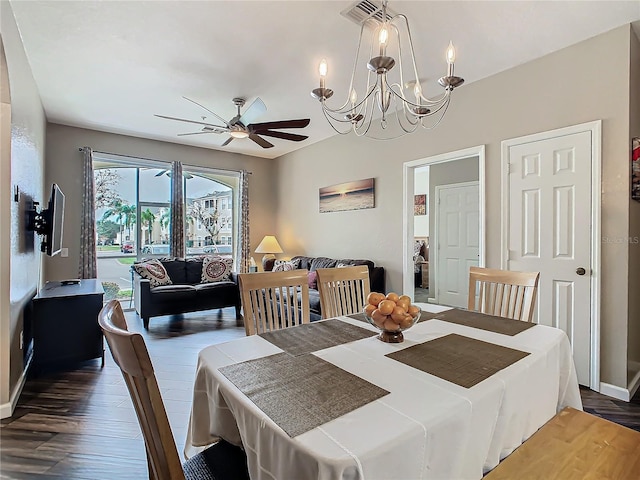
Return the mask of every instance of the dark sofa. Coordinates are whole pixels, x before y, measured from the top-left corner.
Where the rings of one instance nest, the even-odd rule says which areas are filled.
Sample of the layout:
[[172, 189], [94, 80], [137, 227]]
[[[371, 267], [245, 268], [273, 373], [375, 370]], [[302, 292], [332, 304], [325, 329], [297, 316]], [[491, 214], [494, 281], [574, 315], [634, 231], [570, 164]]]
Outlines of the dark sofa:
[[[376, 267], [373, 261], [358, 259], [335, 259], [324, 257], [295, 256], [291, 260], [295, 267], [301, 269], [306, 269], [312, 272], [319, 268], [336, 268], [339, 264], [352, 266], [359, 265], [365, 265], [369, 268], [370, 285], [371, 291], [386, 293], [385, 286], [385, 271], [383, 267]], [[309, 288], [310, 306], [310, 316], [312, 321], [319, 320], [322, 318], [319, 293], [317, 289]]]
[[241, 318], [240, 311], [241, 303], [236, 274], [232, 273], [229, 281], [223, 281], [212, 283], [201, 283], [202, 267], [202, 258], [159, 258], [173, 284], [151, 287], [149, 280], [143, 278], [134, 271], [134, 301], [135, 309], [142, 319], [145, 328], [148, 328], [150, 317], [163, 315], [176, 314], [234, 306], [236, 310], [236, 318]]

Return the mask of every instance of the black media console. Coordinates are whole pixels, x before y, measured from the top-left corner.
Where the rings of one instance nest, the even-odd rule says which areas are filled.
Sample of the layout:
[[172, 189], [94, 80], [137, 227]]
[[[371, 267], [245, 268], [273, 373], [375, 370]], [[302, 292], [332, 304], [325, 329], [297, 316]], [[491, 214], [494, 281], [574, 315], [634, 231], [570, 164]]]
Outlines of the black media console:
[[103, 336], [97, 319], [103, 304], [104, 289], [97, 279], [84, 279], [76, 284], [64, 284], [58, 281], [48, 282], [33, 300], [32, 330], [33, 334], [33, 359], [31, 370], [34, 374], [71, 367], [80, 362], [100, 357], [104, 367], [104, 351]]

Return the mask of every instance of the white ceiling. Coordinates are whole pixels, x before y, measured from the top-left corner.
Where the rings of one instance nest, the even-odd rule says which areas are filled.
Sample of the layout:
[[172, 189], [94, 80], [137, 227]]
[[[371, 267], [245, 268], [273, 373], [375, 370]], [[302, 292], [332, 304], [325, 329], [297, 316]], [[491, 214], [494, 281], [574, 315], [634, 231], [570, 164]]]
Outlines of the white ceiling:
[[[360, 28], [339, 14], [354, 1], [92, 1], [50, 1], [10, 0], [48, 120], [56, 123], [272, 158], [322, 140], [334, 134], [321, 113], [319, 105], [308, 93], [318, 84], [317, 65], [323, 56], [328, 60], [330, 69], [326, 84], [335, 91], [335, 103], [344, 101]], [[627, 23], [640, 20], [640, 1], [389, 1], [389, 8], [409, 17], [420, 75], [432, 84], [445, 73], [444, 50], [452, 39], [457, 49], [456, 73], [470, 83]], [[231, 99], [240, 95], [249, 102], [260, 96], [268, 110], [258, 121], [310, 118], [312, 123], [304, 130], [287, 130], [311, 137], [300, 143], [273, 138], [274, 148], [263, 149], [248, 139], [236, 140], [226, 147], [219, 147], [227, 138], [226, 133], [177, 137], [179, 133], [199, 130], [182, 123], [156, 118], [154, 113], [198, 120], [208, 113], [183, 99], [182, 95], [194, 99], [228, 120], [237, 113]]]

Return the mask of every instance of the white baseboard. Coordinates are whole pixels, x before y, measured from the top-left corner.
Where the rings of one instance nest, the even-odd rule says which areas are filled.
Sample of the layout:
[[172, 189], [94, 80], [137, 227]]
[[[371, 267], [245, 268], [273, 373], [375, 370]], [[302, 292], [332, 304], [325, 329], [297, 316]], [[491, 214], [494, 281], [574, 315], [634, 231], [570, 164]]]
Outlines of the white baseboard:
[[620, 387], [602, 382], [600, 384], [600, 393], [614, 398], [628, 402], [630, 399], [629, 390], [625, 388]]
[[22, 392], [24, 385], [26, 381], [28, 369], [25, 369], [11, 394], [10, 401], [1, 405], [0, 406], [0, 419], [11, 417], [18, 401], [19, 397]]
[[628, 386], [629, 396], [631, 400], [640, 386], [640, 362], [629, 362], [629, 367], [630, 371], [634, 371], [636, 372], [634, 376]]
[[600, 389], [599, 393], [627, 402], [631, 400], [640, 386], [640, 362], [630, 361], [628, 363], [628, 371], [635, 372], [634, 376], [630, 382], [627, 388], [624, 388], [602, 382], [600, 384]]

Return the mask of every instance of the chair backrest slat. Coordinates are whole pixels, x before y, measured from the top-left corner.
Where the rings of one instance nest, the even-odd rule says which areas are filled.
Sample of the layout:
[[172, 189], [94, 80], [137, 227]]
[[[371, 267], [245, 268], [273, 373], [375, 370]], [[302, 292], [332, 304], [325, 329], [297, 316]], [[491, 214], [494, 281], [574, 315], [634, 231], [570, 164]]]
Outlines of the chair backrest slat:
[[468, 309], [498, 316], [532, 322], [540, 272], [524, 272], [508, 271], [475, 267], [470, 267]]
[[238, 275], [246, 334], [251, 335], [293, 326], [310, 322], [308, 275], [307, 269], [297, 269], [289, 271], [250, 273], [243, 273]]
[[320, 296], [321, 308], [323, 318], [329, 318], [338, 316], [349, 315], [362, 312], [366, 303], [366, 299], [370, 292], [370, 286], [369, 271], [366, 265], [335, 268], [317, 269], [317, 283]]
[[99, 315], [98, 320], [115, 361], [121, 370], [135, 409], [146, 447], [150, 479], [159, 480], [185, 480], [184, 474], [166, 412], [161, 396], [150, 357], [143, 338], [140, 334], [129, 332], [120, 303], [115, 299], [105, 305]]

